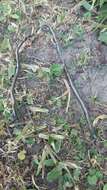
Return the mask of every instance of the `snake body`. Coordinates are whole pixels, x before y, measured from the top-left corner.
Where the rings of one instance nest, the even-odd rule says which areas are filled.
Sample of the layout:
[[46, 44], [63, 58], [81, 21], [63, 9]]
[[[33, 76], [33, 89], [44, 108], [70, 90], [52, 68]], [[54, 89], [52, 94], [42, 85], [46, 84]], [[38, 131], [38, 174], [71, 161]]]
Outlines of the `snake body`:
[[20, 71], [20, 68], [21, 64], [20, 66], [19, 53], [20, 49], [22, 46], [27, 40], [27, 39], [31, 37], [31, 35], [29, 35], [29, 36], [24, 38], [24, 40], [20, 43], [16, 49], [15, 56], [16, 54], [16, 64], [15, 75], [14, 75], [11, 87], [10, 92], [12, 104], [12, 111], [13, 111], [12, 115], [14, 119], [17, 119], [17, 110], [16, 105], [15, 92], [15, 88], [17, 79]]
[[87, 126], [89, 131], [92, 138], [95, 139], [96, 137], [94, 129], [92, 126], [89, 115], [88, 111], [83, 101], [78, 92], [78, 91], [75, 86], [70, 74], [63, 58], [62, 59], [62, 54], [60, 48], [59, 49], [59, 44], [57, 40], [56, 36], [52, 28], [49, 24], [45, 24], [45, 27], [46, 25], [49, 29], [52, 35], [56, 45], [57, 52], [59, 56], [61, 62], [64, 68], [64, 71], [69, 82], [71, 88], [73, 92], [81, 107], [85, 116], [86, 120], [88, 125]]

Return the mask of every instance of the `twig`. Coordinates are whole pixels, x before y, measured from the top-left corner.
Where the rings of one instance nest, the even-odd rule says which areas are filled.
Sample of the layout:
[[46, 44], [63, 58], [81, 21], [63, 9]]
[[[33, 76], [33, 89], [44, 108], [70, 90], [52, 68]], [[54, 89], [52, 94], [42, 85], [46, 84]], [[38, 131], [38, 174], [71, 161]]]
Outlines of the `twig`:
[[11, 87], [10, 92], [12, 104], [13, 116], [15, 118], [17, 118], [17, 113], [16, 104], [15, 93], [14, 95], [15, 91], [15, 87], [18, 76], [20, 71], [20, 67], [19, 54], [20, 50], [22, 46], [29, 38], [33, 36], [34, 35], [29, 35], [29, 36], [24, 38], [24, 39], [18, 46], [16, 50], [16, 69], [15, 73]]
[[56, 45], [57, 52], [61, 61], [62, 65], [63, 63], [64, 71], [69, 82], [71, 88], [79, 103], [80, 104], [83, 111], [88, 125], [87, 126], [89, 131], [92, 138], [95, 138], [95, 134], [94, 129], [92, 126], [89, 115], [88, 111], [84, 103], [77, 90], [73, 82], [70, 74], [65, 63], [64, 59], [62, 58], [62, 54], [60, 49], [59, 44], [54, 31], [51, 26], [47, 23], [46, 23], [42, 26], [46, 27], [44, 26], [48, 27], [48, 28], [50, 31], [52, 35]]

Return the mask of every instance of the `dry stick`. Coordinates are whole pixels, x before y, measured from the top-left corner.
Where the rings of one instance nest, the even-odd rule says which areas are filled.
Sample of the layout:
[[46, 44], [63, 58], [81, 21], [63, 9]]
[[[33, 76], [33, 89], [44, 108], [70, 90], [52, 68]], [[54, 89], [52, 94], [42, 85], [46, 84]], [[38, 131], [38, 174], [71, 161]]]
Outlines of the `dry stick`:
[[69, 82], [71, 88], [79, 103], [80, 104], [86, 118], [88, 126], [87, 126], [89, 131], [92, 138], [93, 138], [97, 137], [95, 135], [94, 128], [92, 126], [89, 115], [88, 111], [85, 105], [78, 92], [73, 82], [69, 72], [65, 63], [64, 59], [62, 58], [62, 54], [60, 49], [59, 44], [56, 37], [55, 33], [50, 25], [46, 23], [46, 24], [43, 25], [47, 27], [48, 27], [52, 35], [56, 45], [57, 52], [61, 61], [61, 63], [62, 63], [64, 67], [64, 71]]
[[25, 42], [31, 37], [34, 35], [29, 35], [29, 36], [24, 38], [24, 39], [18, 46], [16, 50], [16, 69], [15, 73], [11, 87], [10, 92], [12, 104], [13, 116], [15, 118], [17, 118], [17, 111], [16, 104], [15, 93], [14, 95], [15, 91], [15, 87], [18, 76], [20, 71], [20, 67], [19, 54], [20, 49]]

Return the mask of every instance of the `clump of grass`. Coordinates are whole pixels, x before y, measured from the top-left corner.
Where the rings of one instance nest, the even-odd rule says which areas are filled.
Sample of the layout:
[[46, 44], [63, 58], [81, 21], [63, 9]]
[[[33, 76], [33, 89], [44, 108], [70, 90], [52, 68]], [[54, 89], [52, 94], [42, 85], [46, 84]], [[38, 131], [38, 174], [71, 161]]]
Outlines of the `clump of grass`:
[[85, 17], [88, 21], [92, 21], [93, 25], [93, 27], [95, 30], [99, 29], [99, 39], [98, 37], [99, 41], [101, 41], [103, 43], [107, 44], [107, 1], [105, 0], [93, 0], [89, 1], [85, 0], [81, 2], [80, 5], [85, 8], [85, 9], [87, 12], [86, 14], [85, 12]]

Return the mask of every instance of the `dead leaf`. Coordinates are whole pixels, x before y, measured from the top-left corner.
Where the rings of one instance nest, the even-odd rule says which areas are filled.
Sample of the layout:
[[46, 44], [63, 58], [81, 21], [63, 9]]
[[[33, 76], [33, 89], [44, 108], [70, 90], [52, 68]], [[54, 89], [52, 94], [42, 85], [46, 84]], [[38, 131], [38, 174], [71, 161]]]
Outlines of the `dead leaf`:
[[34, 113], [38, 112], [41, 113], [48, 113], [49, 111], [49, 110], [45, 108], [37, 107], [30, 106], [30, 110]]
[[30, 70], [32, 70], [32, 72], [38, 72], [36, 71], [40, 68], [38, 67], [40, 66], [32, 64], [28, 65], [29, 64], [23, 64], [23, 68]]
[[18, 159], [22, 161], [23, 160], [24, 160], [26, 156], [25, 155], [26, 151], [24, 150], [23, 150], [19, 152], [18, 155]]
[[101, 115], [98, 116], [98, 118], [97, 116], [93, 122], [93, 127], [95, 127], [99, 121], [99, 120], [103, 120], [107, 119], [107, 115], [103, 114]]
[[76, 164], [69, 161], [65, 161], [64, 164], [68, 167], [72, 169], [80, 169], [82, 168], [76, 165]]

